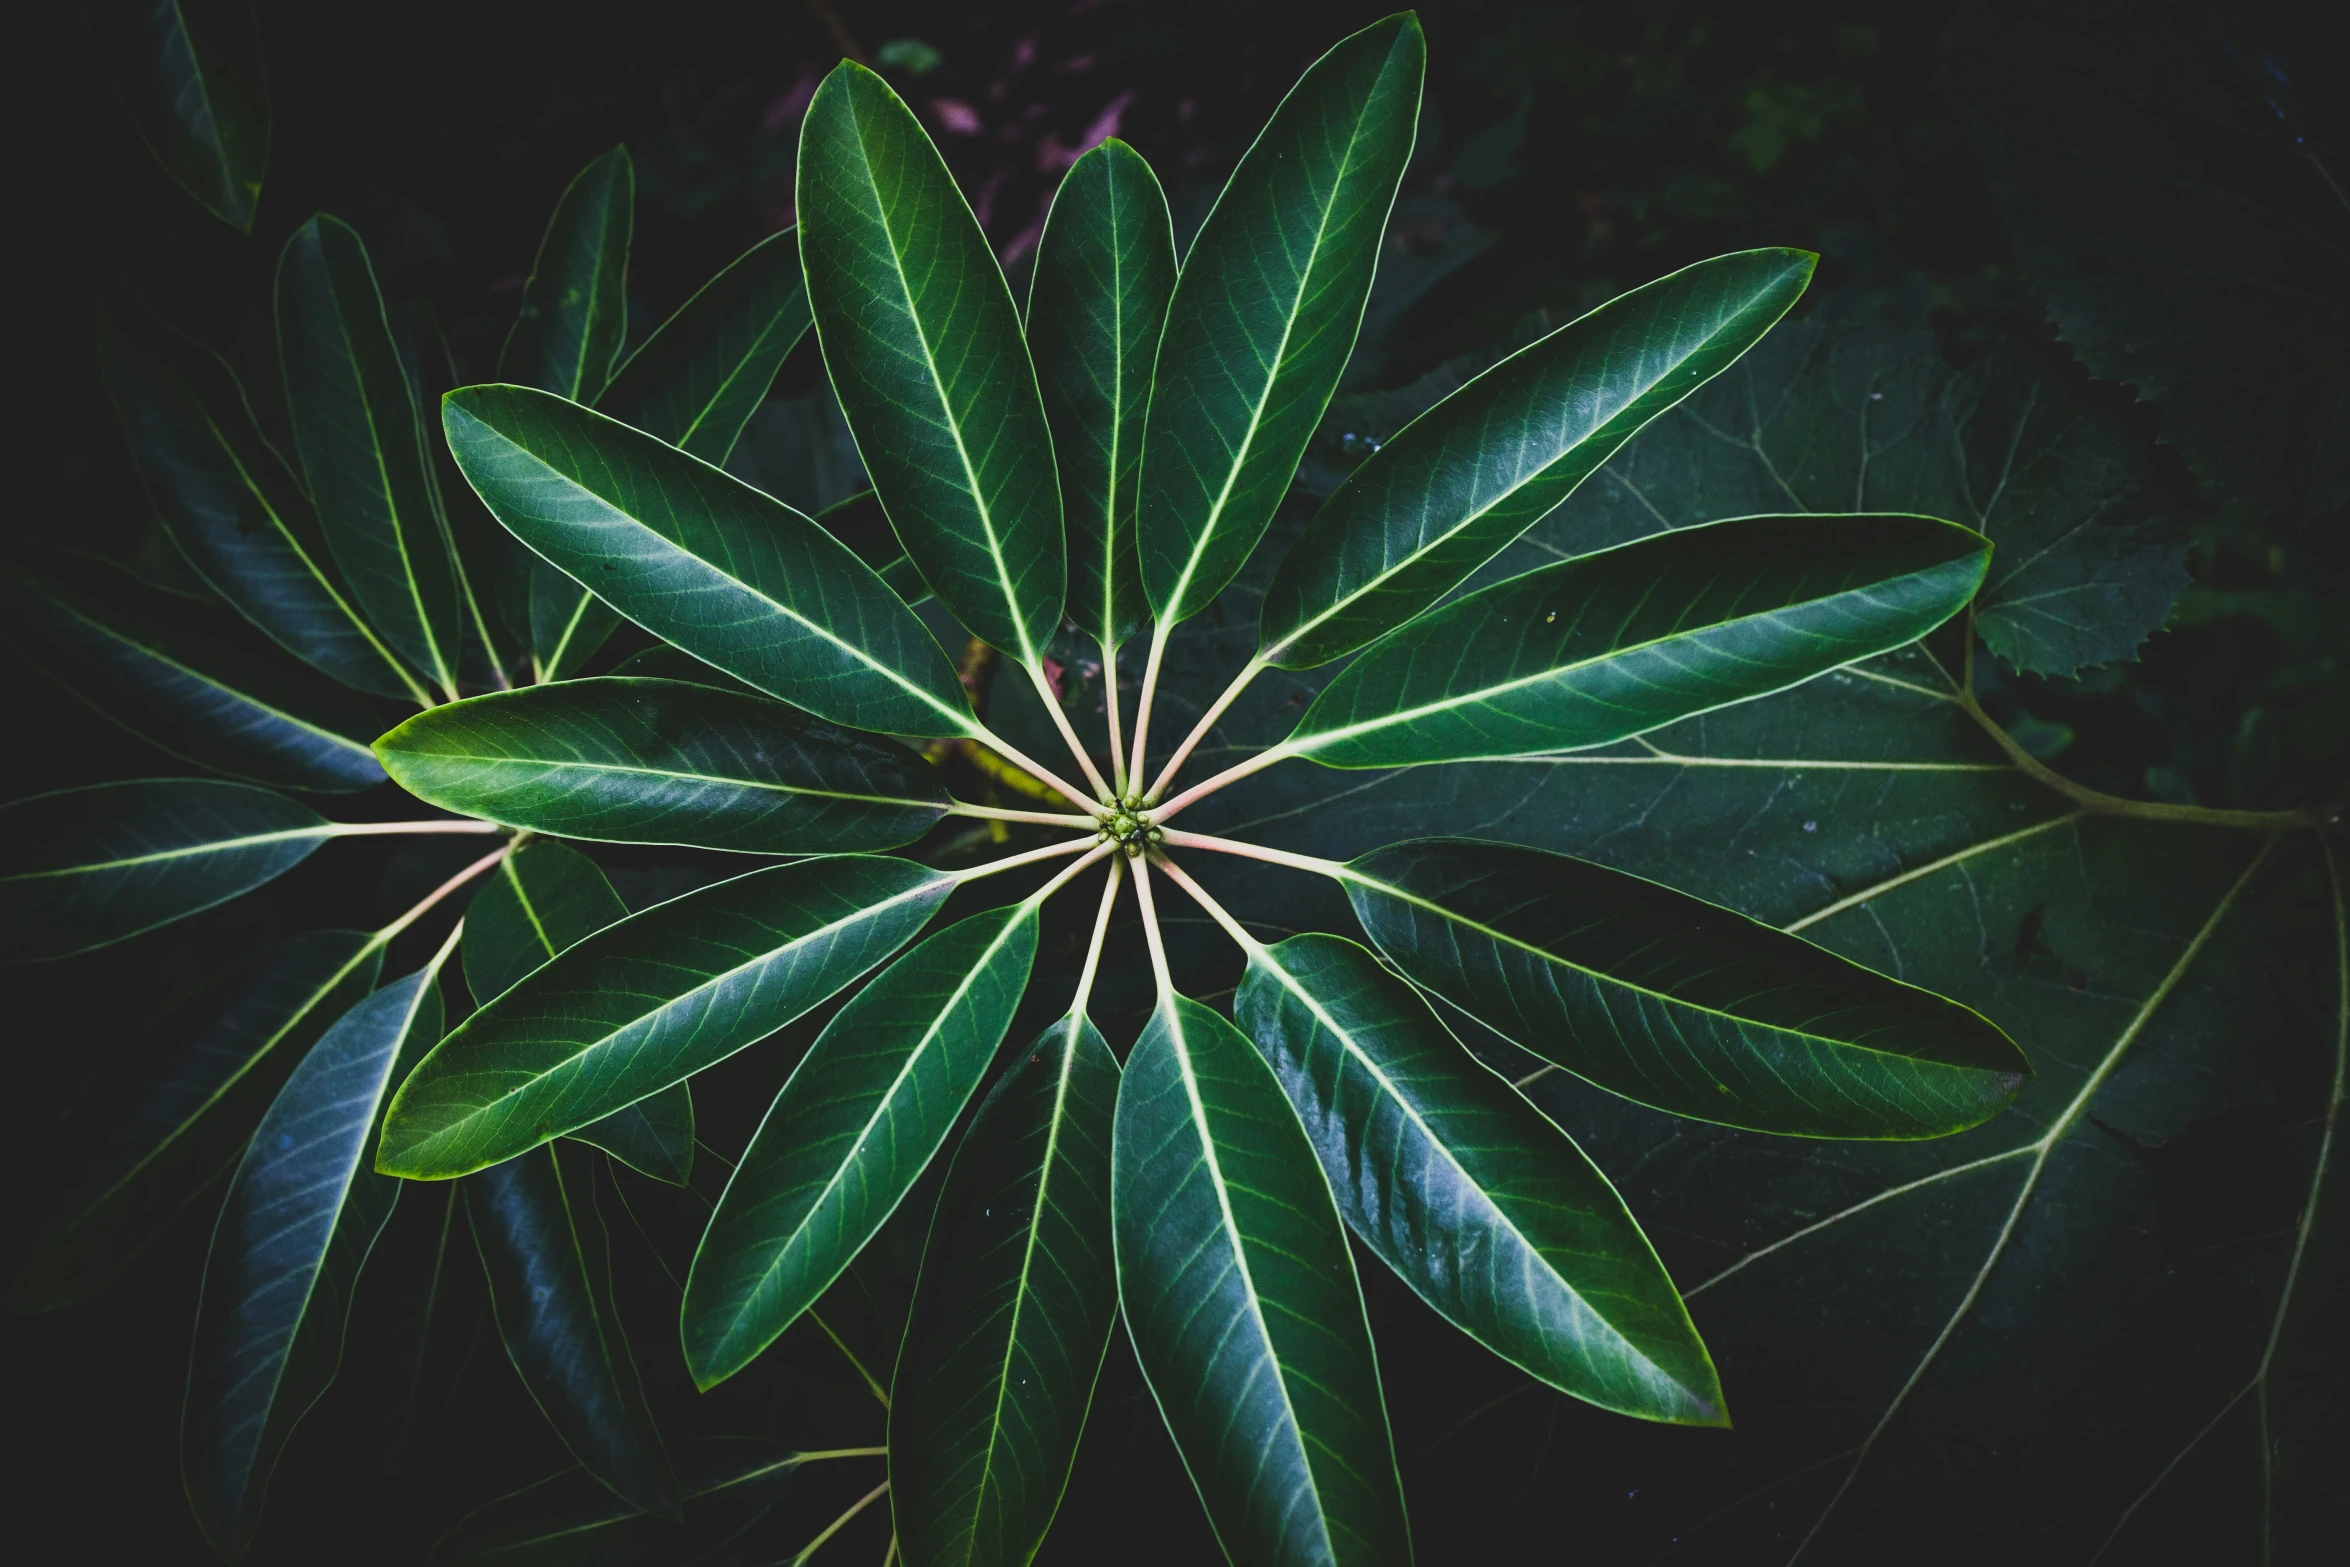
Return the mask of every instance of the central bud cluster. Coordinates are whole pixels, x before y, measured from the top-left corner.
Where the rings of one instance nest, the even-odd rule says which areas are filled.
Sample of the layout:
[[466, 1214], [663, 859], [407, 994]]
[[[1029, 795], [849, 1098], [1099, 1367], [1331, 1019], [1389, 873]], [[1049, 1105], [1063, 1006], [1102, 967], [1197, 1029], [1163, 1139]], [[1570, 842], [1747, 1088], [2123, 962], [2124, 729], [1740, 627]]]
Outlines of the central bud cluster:
[[1138, 857], [1151, 845], [1162, 842], [1164, 830], [1153, 824], [1140, 794], [1130, 794], [1106, 808], [1110, 813], [1101, 819], [1096, 842], [1120, 844], [1129, 857]]

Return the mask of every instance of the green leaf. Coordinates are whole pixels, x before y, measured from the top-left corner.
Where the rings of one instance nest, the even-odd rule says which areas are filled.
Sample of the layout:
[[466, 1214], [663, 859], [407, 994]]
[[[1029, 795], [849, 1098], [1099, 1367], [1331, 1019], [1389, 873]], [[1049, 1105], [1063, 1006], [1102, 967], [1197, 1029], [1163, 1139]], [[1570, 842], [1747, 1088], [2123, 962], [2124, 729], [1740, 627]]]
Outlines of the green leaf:
[[1371, 852], [1345, 867], [1346, 890], [1367, 933], [1405, 974], [1528, 1050], [1629, 1099], [1691, 1118], [1794, 1136], [1910, 1139], [1949, 1135], [1994, 1116], [2014, 1098], [2031, 1071], [2020, 1051], [1999, 1029], [1966, 1007], [1873, 973], [1801, 940], [1665, 886], [1594, 863], [1503, 843], [1429, 838]]
[[814, 514], [814, 520], [830, 532], [879, 575], [887, 586], [910, 606], [930, 598], [930, 588], [912, 562], [874, 492], [868, 489], [851, 495]]
[[735, 678], [670, 645], [658, 644], [625, 658], [612, 668], [613, 678], [674, 681], [706, 686], [714, 689], [752, 696], [762, 695]]
[[1155, 616], [1170, 623], [1197, 613], [1230, 581], [1262, 537], [1344, 369], [1362, 318], [1390, 209], [1414, 140], [1424, 66], [1425, 44], [1417, 18], [1405, 12], [1376, 23], [1332, 47], [1292, 88], [1235, 172], [1188, 252], [1172, 298], [1156, 361], [1139, 488], [1138, 541], [1143, 579]]
[[501, 523], [645, 629], [759, 688], [836, 722], [895, 735], [960, 736], [976, 733], [968, 698], [935, 640], [896, 594], [832, 535], [800, 514], [716, 469], [632, 429], [544, 393], [512, 387], [474, 387], [449, 395], [443, 418], [460, 465]]
[[368, 934], [314, 930], [271, 946], [165, 1013], [149, 1033], [163, 1045], [158, 1075], [105, 1095], [105, 1120], [79, 1141], [92, 1154], [10, 1287], [7, 1305], [18, 1312], [45, 1311], [88, 1298], [105, 1286], [241, 1155], [252, 1131], [307, 1048], [339, 1015], [369, 994], [381, 965], [382, 947]]
[[922, 576], [970, 631], [1034, 668], [1061, 622], [1067, 579], [1061, 504], [1051, 438], [1016, 308], [983, 233], [919, 122], [880, 76], [845, 60], [819, 85], [802, 125], [796, 196], [810, 301], [828, 372], [879, 496]]
[[595, 401], [600, 410], [714, 465], [724, 466], [751, 414], [764, 398], [780, 365], [808, 329], [810, 319], [795, 229], [786, 228], [760, 241], [713, 277], [631, 354]]
[[1309, 667], [1343, 656], [1432, 606], [1557, 505], [1640, 428], [1735, 361], [1787, 312], [1809, 281], [1817, 257], [1803, 251], [1757, 250], [1703, 262], [1627, 293], [1504, 360], [1406, 426], [1339, 486], [1287, 554], [1265, 597], [1259, 658], [1282, 667]]
[[1998, 548], [1976, 605], [1977, 626], [1992, 649], [2022, 669], [2068, 676], [2081, 666], [2129, 658], [2163, 624], [2185, 580], [2185, 523], [2159, 481], [2150, 441], [2089, 401], [2076, 381], [2007, 348], [1954, 372], [1931, 335], [1862, 324], [1783, 326], [1721, 378], [1651, 425], [1545, 523], [1546, 549], [1579, 554], [1657, 532], [1751, 512], [1914, 512], [1959, 521], [1990, 537]]
[[1030, 1561], [1045, 1537], [1067, 1485], [1118, 1306], [1110, 1227], [1110, 1137], [1120, 1070], [1099, 1030], [1081, 1017], [1047, 1027], [991, 1091], [958, 1147], [932, 1222], [891, 1392], [890, 1471], [895, 1528], [908, 1561]]
[[422, 799], [468, 814], [579, 840], [678, 844], [768, 855], [893, 848], [917, 839], [941, 818], [948, 803], [936, 770], [904, 747], [815, 720], [780, 702], [684, 682], [606, 677], [473, 698], [420, 713], [379, 740], [376, 752], [395, 780]]
[[216, 1550], [232, 1561], [242, 1558], [254, 1538], [273, 1473], [298, 1424], [326, 1391], [341, 1366], [346, 1323], [362, 1270], [397, 1201], [402, 1183], [369, 1170], [365, 1156], [397, 1072], [441, 1034], [439, 961], [376, 992], [343, 1014], [296, 1066], [254, 1133], [233, 1178], [214, 1231], [200, 1292], [181, 1434], [182, 1469], [196, 1521]]
[[1990, 549], [1976, 533], [1922, 516], [1751, 517], [1683, 530], [1524, 574], [1463, 598], [1378, 641], [1330, 682], [1278, 750], [1334, 767], [1367, 767], [1523, 755], [1606, 745], [1684, 717], [1769, 693], [1920, 637], [1964, 607], [1983, 577]]
[[[594, 861], [560, 844], [534, 839], [508, 855], [469, 901], [463, 941], [464, 971], [477, 1003], [503, 994], [559, 953], [628, 915], [626, 907]], [[694, 1118], [690, 1084], [680, 1082], [579, 1129], [573, 1135], [652, 1177], [682, 1185], [690, 1173], [694, 1149]]]
[[555, 681], [570, 678], [597, 652], [621, 622], [619, 611], [558, 568], [539, 558], [529, 564], [529, 622], [534, 680]]
[[463, 1187], [466, 1209], [489, 1282], [495, 1319], [509, 1358], [540, 1409], [573, 1456], [594, 1477], [639, 1511], [681, 1518], [680, 1490], [648, 1404], [614, 1300], [609, 1238], [597, 1206], [592, 1155], [563, 1156], [558, 1148], [535, 1149], [470, 1177]]
[[1036, 948], [1036, 904], [1025, 901], [973, 916], [923, 941], [866, 986], [827, 1025], [778, 1095], [717, 1204], [686, 1281], [682, 1321], [687, 1364], [705, 1391], [744, 1368], [824, 1293], [895, 1209], [947, 1136], [996, 1052], [1025, 987]]
[[331, 836], [335, 825], [295, 801], [251, 785], [188, 778], [103, 784], [54, 792], [0, 806], [0, 950], [17, 959], [58, 959], [117, 942], [228, 901], [292, 869]]
[[953, 888], [956, 878], [900, 859], [838, 855], [762, 870], [659, 904], [588, 937], [488, 1003], [443, 1041], [398, 1090], [386, 1122], [377, 1168], [415, 1179], [450, 1178], [495, 1164], [636, 1102], [763, 1038], [828, 997], [907, 940]]
[[389, 643], [444, 691], [454, 695], [460, 635], [459, 600], [448, 544], [434, 507], [413, 393], [398, 354], [365, 247], [352, 228], [323, 214], [294, 231], [281, 255], [276, 282], [276, 314], [295, 444], [329, 549], [369, 619]]
[[551, 216], [523, 293], [520, 311], [500, 354], [498, 372], [500, 381], [539, 388], [577, 402], [592, 403], [602, 393], [618, 361], [626, 333], [626, 277], [633, 220], [634, 174], [626, 147], [616, 146], [587, 165], [566, 187]]
[[1234, 1005], [1237, 1020], [1269, 1061], [1316, 1148], [1343, 1213], [1356, 1233], [1432, 1307], [1496, 1353], [1561, 1390], [1620, 1413], [1683, 1424], [1728, 1425], [1718, 1378], [1677, 1291], [1618, 1193], [1568, 1136], [1462, 1048], [1411, 989], [1352, 941], [1309, 934], [1253, 951]]
[[235, 378], [216, 355], [167, 338], [149, 325], [100, 314], [97, 350], [109, 393], [124, 428], [136, 472], [163, 530], [203, 580], [280, 646], [344, 683], [378, 695], [430, 698], [365, 622], [329, 569], [309, 501], [262, 436]]
[[244, 780], [301, 790], [342, 793], [371, 787], [385, 777], [363, 738], [381, 723], [367, 702], [284, 658], [239, 618], [196, 600], [158, 590], [112, 562], [80, 557], [41, 577], [0, 577], [0, 599], [9, 611], [6, 633], [43, 672], [100, 712], [174, 756]]
[[630, 1507], [581, 1469], [564, 1470], [492, 1501], [470, 1513], [433, 1546], [429, 1562], [494, 1564], [498, 1567], [661, 1567], [668, 1563], [705, 1560], [731, 1543], [774, 1508], [804, 1460], [801, 1455], [760, 1439], [716, 1438], [686, 1444], [686, 1458], [679, 1464], [683, 1525]]
[[1120, 1297], [1138, 1359], [1227, 1557], [1253, 1563], [1406, 1563], [1413, 1555], [1376, 1358], [1346, 1233], [1315, 1155], [1271, 1070], [1231, 1022], [1186, 997], [1163, 1000], [1131, 1053], [1119, 1092], [1113, 1141], [1112, 1211]]
[[1069, 545], [1070, 583], [1068, 614], [1080, 631], [1114, 648], [1150, 618], [1135, 547], [1136, 492], [1153, 365], [1177, 271], [1172, 226], [1165, 196], [1147, 162], [1127, 144], [1112, 137], [1076, 160], [1056, 191], [1038, 244], [1028, 303], [1027, 334], [1056, 451]]
[[237, 0], [146, 0], [88, 13], [104, 47], [109, 75], [143, 142], [164, 170], [207, 210], [242, 233], [251, 233], [269, 155], [271, 119], [257, 26], [251, 8]]

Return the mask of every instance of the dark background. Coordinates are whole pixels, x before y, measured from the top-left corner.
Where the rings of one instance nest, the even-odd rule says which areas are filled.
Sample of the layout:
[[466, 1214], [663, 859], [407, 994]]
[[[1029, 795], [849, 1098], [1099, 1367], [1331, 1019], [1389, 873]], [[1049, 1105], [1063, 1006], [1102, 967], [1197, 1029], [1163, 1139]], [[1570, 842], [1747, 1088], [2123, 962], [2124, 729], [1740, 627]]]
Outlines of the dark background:
[[[388, 298], [431, 303], [469, 377], [489, 374], [554, 196], [589, 157], [624, 141], [638, 170], [631, 332], [640, 336], [746, 245], [790, 220], [797, 118], [818, 76], [845, 52], [880, 66], [925, 116], [1015, 276], [1061, 166], [1107, 120], [1161, 170], [1184, 236], [1281, 93], [1317, 52], [1382, 9], [1179, 1], [1019, 5], [510, 6], [476, 2], [376, 8], [261, 4], [275, 133], [259, 223], [246, 239], [200, 210], [145, 155], [71, 18], [19, 60], [32, 111], [20, 132], [18, 472], [7, 537], [151, 560], [153, 532], [95, 375], [87, 327], [101, 298], [134, 298], [267, 378], [267, 287], [278, 245], [315, 210], [337, 212], [366, 236]], [[1430, 93], [1395, 250], [1437, 276], [1394, 331], [1374, 384], [1393, 387], [1704, 256], [1767, 243], [1821, 251], [1820, 274], [1801, 311], [1935, 328], [1959, 361], [2006, 341], [2065, 358], [2015, 264], [1964, 126], [1942, 87], [1949, 7], [1745, 4], [1427, 5]], [[476, 1269], [457, 1248], [413, 1420], [388, 1390], [417, 1303], [399, 1280], [429, 1267], [444, 1207], [427, 1192], [406, 1201], [368, 1278], [344, 1381], [303, 1431], [278, 1478], [262, 1557], [408, 1560], [467, 1508], [564, 1461], [482, 1326]], [[204, 1558], [179, 1490], [175, 1438], [187, 1336], [208, 1227], [202, 1204], [105, 1299], [5, 1328], [11, 1519], [58, 1519], [81, 1560]], [[1374, 1267], [1365, 1271], [1424, 1560], [1462, 1560], [1533, 1538], [1609, 1561], [1649, 1527], [1638, 1515], [1641, 1467], [1680, 1461], [1710, 1434], [1644, 1429], [1553, 1400], [1483, 1417], [1475, 1354]], [[2067, 771], [2117, 792], [2253, 807], [2317, 797], [2342, 777], [2339, 681], [2278, 685], [2307, 656], [2267, 618], [2184, 613], [2134, 667], [2069, 682], [2015, 681], [1997, 699], [2073, 731]], [[12, 970], [8, 1256], [17, 1256], [69, 1160], [77, 1096], [126, 1067], [121, 1043], [173, 996], [266, 939], [314, 920], [390, 916], [469, 852], [343, 844], [252, 900], [85, 960]], [[1214, 1546], [1119, 1337], [1051, 1559], [1211, 1559]], [[16, 667], [4, 794], [184, 770]], [[2341, 528], [2285, 531], [2199, 503], [2191, 595], [2321, 590], [2342, 580]], [[881, 1440], [876, 1408], [799, 1329], [760, 1374], [730, 1385], [731, 1412], [812, 1447]], [[790, 1550], [870, 1480], [821, 1473], [802, 1483], [761, 1560]], [[622, 893], [637, 903], [692, 869], [626, 851], [613, 857]], [[2309, 48], [2293, 13], [2238, 9], [2240, 25], [2289, 58]], [[687, 1236], [688, 1216], [644, 1182], [629, 1189], [655, 1239]], [[870, 1514], [823, 1559], [879, 1561], [887, 1531]], [[812, 339], [784, 367], [778, 396], [819, 384]], [[413, 966], [446, 923], [410, 934], [386, 972]], [[774, 1080], [774, 1045], [729, 1070], [748, 1085]], [[670, 1343], [657, 1310], [642, 1310], [648, 1364]], [[2152, 414], [2108, 385], [2095, 391], [2142, 422]], [[748, 1135], [708, 1109], [713, 1143]]]

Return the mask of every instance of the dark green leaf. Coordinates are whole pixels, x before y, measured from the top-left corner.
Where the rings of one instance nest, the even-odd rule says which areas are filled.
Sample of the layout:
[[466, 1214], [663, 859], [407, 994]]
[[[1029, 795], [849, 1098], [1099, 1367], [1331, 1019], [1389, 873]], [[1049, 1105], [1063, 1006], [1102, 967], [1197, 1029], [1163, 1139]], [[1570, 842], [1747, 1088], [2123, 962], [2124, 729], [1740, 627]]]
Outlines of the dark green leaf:
[[754, 872], [645, 910], [578, 943], [476, 1012], [421, 1063], [395, 1096], [377, 1161], [385, 1172], [429, 1180], [468, 1174], [570, 1132], [671, 1085], [771, 1033], [842, 987], [911, 937], [955, 885], [955, 877], [898, 859], [839, 855]]
[[308, 500], [263, 438], [233, 376], [218, 358], [134, 321], [128, 332], [110, 316], [100, 316], [98, 358], [125, 431], [136, 471], [162, 528], [203, 580], [282, 647], [346, 684], [382, 695], [431, 699], [363, 620], [330, 571]]
[[712, 464], [723, 467], [752, 412], [764, 398], [779, 366], [809, 327], [809, 314], [795, 230], [787, 228], [760, 241], [711, 279], [630, 356], [595, 402], [600, 410]]
[[626, 276], [633, 219], [634, 174], [626, 148], [617, 146], [589, 163], [567, 186], [551, 216], [523, 293], [521, 309], [499, 357], [499, 380], [539, 388], [577, 402], [593, 403], [604, 389], [619, 358], [626, 332]]
[[879, 75], [845, 60], [819, 86], [802, 126], [797, 196], [810, 302], [829, 374], [881, 501], [927, 583], [971, 631], [1033, 668], [1060, 625], [1068, 575], [1053, 447], [1016, 308], [985, 237], [920, 123]]
[[1485, 1345], [1552, 1386], [1621, 1413], [1684, 1424], [1728, 1425], [1716, 1372], [1671, 1281], [1614, 1187], [1563, 1132], [1460, 1046], [1413, 991], [1353, 942], [1310, 934], [1251, 951], [1234, 1014], [1267, 1058], [1303, 1122], [1350, 1226], [1430, 1305]]
[[258, 33], [251, 8], [241, 0], [140, 0], [87, 13], [105, 49], [107, 70], [146, 147], [174, 180], [215, 216], [245, 234], [252, 229], [270, 149], [271, 119]]
[[1227, 1557], [1252, 1564], [1409, 1562], [1412, 1550], [1376, 1359], [1345, 1230], [1315, 1155], [1271, 1070], [1231, 1022], [1186, 997], [1165, 998], [1129, 1057], [1119, 1094], [1114, 1134], [1112, 1206], [1119, 1291], [1135, 1351]]
[[422, 799], [468, 814], [575, 839], [677, 844], [764, 854], [815, 853], [891, 848], [916, 840], [941, 818], [948, 803], [935, 768], [901, 746], [815, 720], [780, 702], [682, 682], [607, 677], [474, 698], [421, 713], [380, 739], [376, 752], [396, 781]]
[[933, 637], [877, 576], [829, 533], [791, 508], [648, 436], [547, 394], [514, 387], [475, 387], [452, 393], [443, 406], [450, 443], [469, 479], [507, 528], [646, 629], [759, 688], [840, 723], [896, 735], [968, 735], [976, 731], [967, 696]]
[[680, 1489], [651, 1414], [613, 1297], [609, 1240], [595, 1195], [593, 1156], [540, 1147], [470, 1177], [463, 1188], [468, 1214], [488, 1278], [496, 1321], [510, 1360], [561, 1440], [585, 1469], [638, 1511], [681, 1517]]
[[8, 1291], [9, 1309], [26, 1312], [53, 1309], [94, 1295], [155, 1240], [180, 1212], [240, 1157], [254, 1127], [310, 1043], [372, 988], [381, 965], [382, 949], [372, 937], [358, 932], [318, 931], [289, 938], [251, 959], [163, 1015], [151, 1032], [164, 1046], [155, 1078], [108, 1095], [103, 1108], [109, 1119], [84, 1140], [94, 1153]]
[[1448, 397], [1396, 435], [1337, 488], [1284, 560], [1265, 597], [1259, 658], [1282, 667], [1311, 667], [1352, 651], [1430, 607], [1560, 502], [1641, 427], [1732, 363], [1767, 332], [1801, 295], [1817, 259], [1806, 251], [1760, 250], [1705, 261], [1626, 294], [1511, 356]]
[[1935, 1138], [1978, 1124], [2006, 1108], [2030, 1073], [2021, 1051], [1994, 1026], [1970, 1009], [1886, 978], [1744, 916], [1595, 862], [1470, 839], [1424, 839], [1374, 851], [1348, 864], [1345, 888], [1371, 938], [1406, 974], [1525, 1048], [1627, 1098], [1694, 1119], [1791, 1135], [1846, 1138]]
[[444, 691], [454, 695], [460, 635], [459, 600], [447, 539], [435, 510], [412, 389], [397, 351], [365, 247], [357, 234], [335, 217], [320, 215], [294, 231], [281, 255], [276, 284], [276, 314], [295, 444], [329, 549], [369, 619], [388, 642]]
[[113, 563], [87, 558], [62, 562], [43, 578], [0, 578], [8, 614], [7, 633], [45, 673], [99, 711], [177, 757], [247, 780], [301, 790], [341, 793], [368, 788], [385, 777], [363, 738], [380, 725], [369, 705], [348, 691], [283, 659], [276, 648], [235, 617], [200, 601], [157, 590]]
[[771, 1511], [803, 1461], [798, 1453], [754, 1438], [720, 1438], [687, 1444], [679, 1468], [685, 1518], [682, 1525], [630, 1507], [581, 1469], [565, 1470], [493, 1501], [467, 1515], [432, 1547], [430, 1562], [496, 1564], [500, 1567], [663, 1567], [706, 1560]]
[[910, 606], [930, 597], [930, 588], [912, 562], [874, 492], [868, 489], [855, 493], [816, 513], [814, 519], [874, 570], [891, 589]]
[[1279, 750], [1338, 767], [1368, 767], [1535, 754], [1608, 744], [1685, 717], [1769, 693], [1918, 638], [1964, 607], [1983, 577], [1990, 548], [1969, 530], [1921, 516], [1751, 517], [1679, 531], [1525, 574], [1449, 604], [1375, 643], [1328, 685]]
[[[497, 997], [566, 948], [627, 916], [627, 909], [595, 862], [560, 844], [534, 839], [506, 857], [472, 897], [466, 914], [463, 954], [467, 982], [478, 1003]], [[691, 1171], [694, 1147], [694, 1119], [690, 1085], [682, 1081], [575, 1131], [576, 1139], [604, 1149], [647, 1175], [683, 1185]]]
[[0, 950], [17, 959], [55, 959], [116, 942], [217, 905], [276, 878], [309, 856], [334, 832], [334, 825], [295, 801], [251, 785], [206, 780], [168, 779], [105, 784], [54, 792], [0, 806]]
[[1078, 159], [1061, 180], [1038, 245], [1029, 298], [1027, 331], [1056, 452], [1069, 542], [1069, 616], [1079, 630], [1114, 648], [1149, 620], [1135, 544], [1136, 491], [1153, 364], [1177, 270], [1167, 200], [1147, 162], [1125, 143], [1112, 137]]
[[613, 667], [612, 674], [615, 678], [678, 681], [746, 695], [761, 695], [734, 677], [670, 645], [658, 644], [630, 656]]
[[232, 1180], [213, 1236], [199, 1300], [181, 1437], [182, 1469], [193, 1511], [208, 1540], [229, 1560], [242, 1558], [258, 1527], [270, 1479], [295, 1429], [340, 1370], [346, 1323], [361, 1271], [399, 1196], [402, 1183], [371, 1171], [366, 1155], [399, 1067], [413, 1061], [442, 1031], [438, 961], [381, 989], [343, 1014], [296, 1066], [254, 1133]]
[[529, 563], [529, 626], [534, 680], [555, 681], [572, 677], [603, 644], [620, 623], [622, 616], [609, 604], [561, 570], [540, 559]]
[[1110, 1136], [1120, 1079], [1117, 1061], [1091, 1021], [1072, 1017], [1051, 1024], [993, 1089], [959, 1145], [934, 1216], [892, 1389], [890, 1428], [892, 1508], [902, 1551], [909, 1562], [1027, 1562], [1041, 1545], [1068, 1482], [1118, 1305], [1110, 1229]]
[[946, 1138], [997, 1050], [1026, 984], [1036, 945], [1036, 904], [1026, 901], [973, 916], [925, 940], [861, 990], [827, 1026], [781, 1090], [718, 1203], [687, 1278], [682, 1320], [687, 1365], [705, 1390], [741, 1370], [822, 1295], [889, 1216]]
[[1175, 622], [1198, 612], [1230, 581], [1262, 537], [1345, 366], [1364, 310], [1391, 206], [1414, 140], [1426, 49], [1418, 20], [1405, 12], [1374, 24], [1330, 49], [1293, 87], [1234, 174], [1185, 258], [1158, 353], [1139, 489], [1138, 540], [1143, 581], [1158, 619]]

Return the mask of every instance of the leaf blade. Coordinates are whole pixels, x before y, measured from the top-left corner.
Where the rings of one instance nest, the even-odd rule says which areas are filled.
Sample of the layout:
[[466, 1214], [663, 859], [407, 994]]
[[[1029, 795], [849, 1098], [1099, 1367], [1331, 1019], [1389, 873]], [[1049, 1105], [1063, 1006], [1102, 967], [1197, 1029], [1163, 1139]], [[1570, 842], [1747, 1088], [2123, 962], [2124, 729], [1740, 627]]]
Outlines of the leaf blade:
[[626, 273], [633, 223], [634, 172], [625, 146], [616, 146], [590, 162], [569, 182], [554, 208], [523, 290], [522, 304], [499, 357], [500, 380], [537, 387], [576, 402], [591, 403], [602, 393], [618, 360], [626, 329]]
[[714, 465], [723, 466], [786, 356], [810, 328], [810, 318], [796, 230], [788, 227], [760, 241], [714, 276], [632, 353], [595, 401], [600, 410]]
[[271, 138], [271, 114], [257, 29], [250, 9], [236, 5], [202, 6], [176, 2], [92, 14], [92, 24], [110, 46], [109, 74], [144, 144], [173, 180], [208, 211], [240, 232], [250, 235], [266, 170]]

